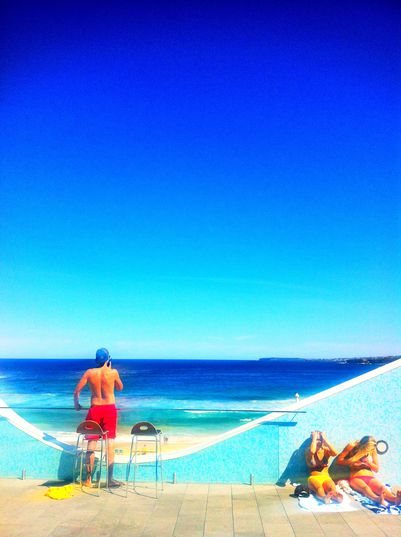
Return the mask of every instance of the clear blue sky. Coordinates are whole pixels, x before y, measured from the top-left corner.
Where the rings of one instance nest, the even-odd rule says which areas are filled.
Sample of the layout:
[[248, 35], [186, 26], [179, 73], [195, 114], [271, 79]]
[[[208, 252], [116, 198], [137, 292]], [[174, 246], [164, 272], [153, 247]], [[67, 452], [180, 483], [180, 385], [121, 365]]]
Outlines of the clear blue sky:
[[97, 347], [107, 346], [115, 358], [257, 358], [263, 356], [331, 357], [401, 354], [400, 137], [401, 9], [398, 2], [259, 2], [175, 3], [95, 2], [39, 4], [9, 1], [3, 9], [1, 36], [0, 342], [0, 357], [92, 357]]

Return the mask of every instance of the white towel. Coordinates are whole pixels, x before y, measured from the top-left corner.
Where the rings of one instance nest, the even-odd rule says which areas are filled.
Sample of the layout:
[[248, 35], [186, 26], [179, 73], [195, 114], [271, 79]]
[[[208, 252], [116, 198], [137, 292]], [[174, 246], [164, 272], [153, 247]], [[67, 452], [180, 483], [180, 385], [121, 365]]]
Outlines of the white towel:
[[339, 512], [354, 511], [360, 509], [358, 505], [353, 502], [348, 495], [344, 494], [343, 501], [342, 503], [334, 503], [326, 504], [323, 502], [319, 501], [316, 497], [311, 494], [309, 497], [299, 497], [298, 500], [299, 506], [303, 509], [308, 510], [314, 512], [321, 512], [334, 513]]

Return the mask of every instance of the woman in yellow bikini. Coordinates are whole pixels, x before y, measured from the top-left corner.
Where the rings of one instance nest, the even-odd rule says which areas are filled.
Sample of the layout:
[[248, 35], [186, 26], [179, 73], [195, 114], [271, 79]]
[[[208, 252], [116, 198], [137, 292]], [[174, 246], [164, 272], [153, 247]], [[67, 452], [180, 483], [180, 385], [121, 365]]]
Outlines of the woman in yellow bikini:
[[349, 466], [350, 472], [349, 485], [355, 490], [370, 499], [382, 505], [387, 501], [397, 505], [401, 505], [401, 490], [394, 494], [375, 476], [379, 469], [375, 438], [371, 436], [365, 436], [360, 440], [349, 443], [339, 455], [337, 461], [338, 464]]
[[337, 491], [336, 486], [329, 474], [328, 469], [328, 463], [330, 458], [337, 455], [336, 451], [328, 441], [325, 433], [318, 431], [311, 432], [311, 443], [305, 452], [306, 462], [310, 470], [310, 475], [308, 479], [308, 487], [316, 496], [327, 504], [333, 501], [338, 503], [342, 502], [343, 498], [342, 494]]

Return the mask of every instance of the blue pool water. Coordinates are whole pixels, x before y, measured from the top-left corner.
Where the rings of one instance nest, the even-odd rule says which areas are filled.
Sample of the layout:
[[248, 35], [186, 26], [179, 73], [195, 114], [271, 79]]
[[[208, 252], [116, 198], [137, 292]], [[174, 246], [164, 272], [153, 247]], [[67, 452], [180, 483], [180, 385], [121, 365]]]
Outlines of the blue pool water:
[[[300, 393], [301, 399], [373, 369], [377, 365], [326, 360], [273, 359], [264, 361], [212, 360], [113, 360], [113, 367], [118, 369], [124, 385], [124, 391], [117, 394], [117, 404], [121, 410], [119, 416], [119, 429], [125, 431], [135, 422], [145, 420], [153, 421], [168, 431], [189, 434], [209, 434], [223, 431], [295, 401], [295, 392]], [[94, 360], [74, 360], [2, 359], [0, 363], [0, 396], [9, 405], [40, 428], [50, 431], [73, 431], [84, 413], [77, 414], [73, 409], [73, 390], [83, 372], [94, 365]], [[82, 393], [81, 404], [89, 407], [89, 393], [86, 388]]]

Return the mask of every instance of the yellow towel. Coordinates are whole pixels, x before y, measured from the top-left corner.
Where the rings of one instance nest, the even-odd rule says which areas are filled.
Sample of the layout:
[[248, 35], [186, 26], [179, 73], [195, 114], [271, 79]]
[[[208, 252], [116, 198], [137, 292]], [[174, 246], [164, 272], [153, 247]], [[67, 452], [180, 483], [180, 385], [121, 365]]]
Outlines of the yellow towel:
[[53, 499], [59, 500], [71, 498], [74, 494], [74, 488], [72, 484], [68, 485], [66, 485], [58, 487], [51, 487], [46, 491], [45, 495]]

